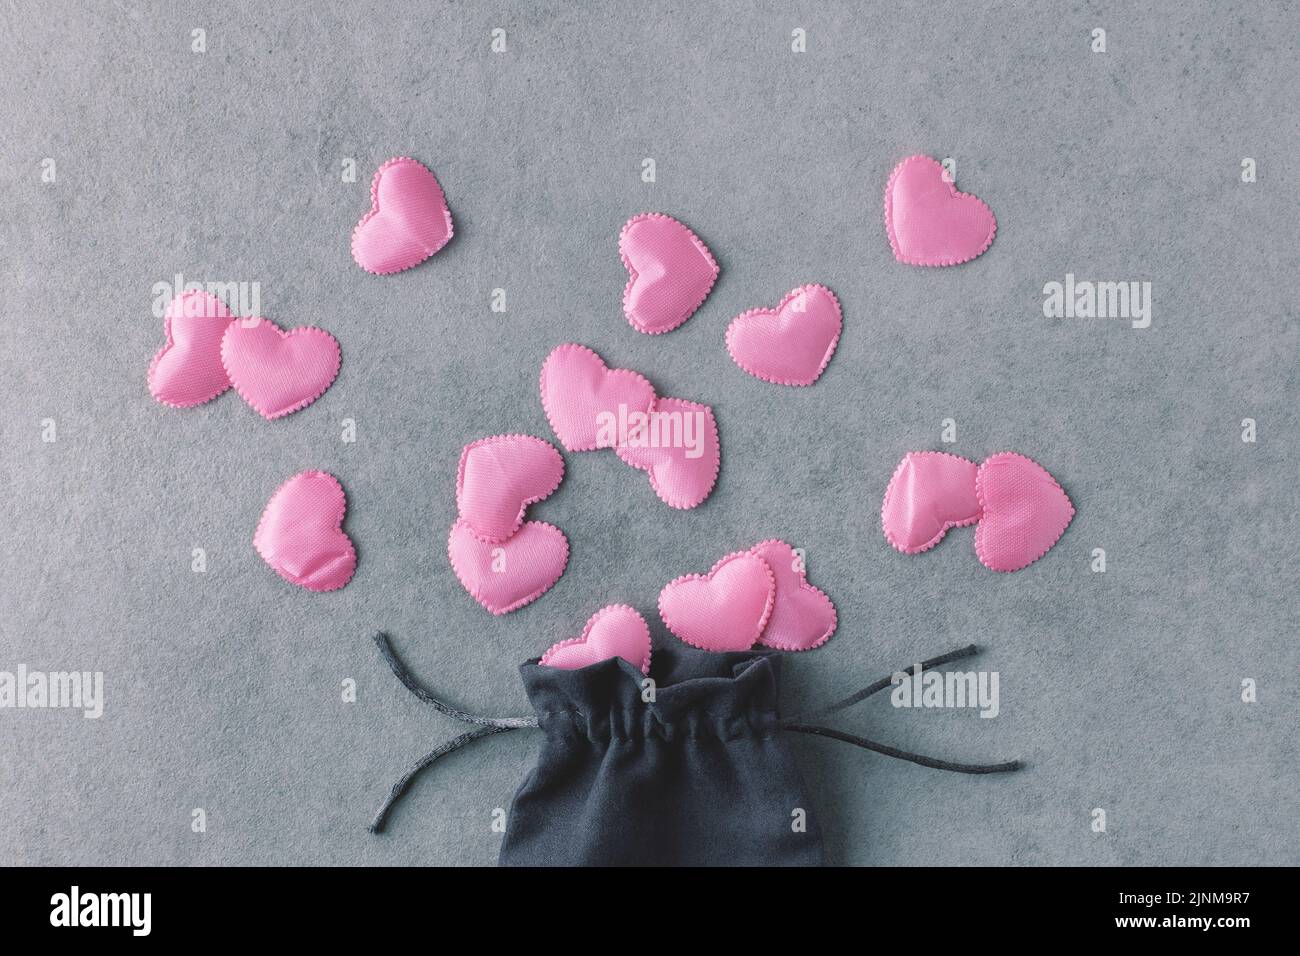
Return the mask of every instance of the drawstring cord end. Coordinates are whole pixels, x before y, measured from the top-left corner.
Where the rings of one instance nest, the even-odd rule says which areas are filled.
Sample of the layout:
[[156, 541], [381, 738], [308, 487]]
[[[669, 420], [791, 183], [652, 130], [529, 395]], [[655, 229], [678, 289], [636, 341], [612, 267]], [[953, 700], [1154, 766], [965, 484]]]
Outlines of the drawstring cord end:
[[416, 776], [439, 759], [483, 737], [522, 728], [537, 727], [537, 717], [491, 717], [466, 713], [451, 706], [436, 697], [416, 679], [394, 650], [386, 634], [379, 632], [372, 639], [392, 671], [411, 694], [437, 711], [460, 722], [477, 725], [477, 729], [466, 732], [438, 746], [409, 769], [393, 786], [368, 828], [369, 833], [378, 834], [384, 831], [389, 813], [395, 804], [405, 793]]
[[[1013, 772], [1024, 768], [1024, 762], [1015, 760], [994, 764], [967, 764], [941, 760], [905, 751], [861, 737], [820, 725], [804, 723], [801, 718], [792, 718], [781, 723], [782, 728], [793, 732], [825, 737], [848, 743], [871, 751], [931, 768], [970, 774], [983, 774]], [[954, 661], [972, 657], [979, 653], [980, 648], [973, 643], [924, 661], [882, 678], [853, 694], [815, 712], [812, 716], [823, 717], [851, 707], [891, 685], [897, 674], [913, 675], [918, 667], [922, 670], [932, 669]]]

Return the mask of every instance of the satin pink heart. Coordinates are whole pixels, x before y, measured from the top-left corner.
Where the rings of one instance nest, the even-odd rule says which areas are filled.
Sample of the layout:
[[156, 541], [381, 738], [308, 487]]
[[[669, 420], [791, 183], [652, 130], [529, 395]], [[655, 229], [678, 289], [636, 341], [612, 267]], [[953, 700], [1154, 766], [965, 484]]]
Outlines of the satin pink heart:
[[907, 264], [925, 266], [945, 266], [959, 264], [976, 258], [991, 246], [996, 232], [996, 220], [990, 208], [977, 197], [957, 191], [940, 163], [928, 156], [916, 155], [905, 159], [893, 170], [885, 190], [885, 222], [890, 243], [897, 261]]
[[567, 343], [556, 347], [548, 356], [542, 367], [540, 381], [541, 399], [546, 417], [562, 445], [569, 451], [587, 451], [614, 446], [619, 439], [618, 423], [637, 413], [647, 413], [654, 407], [656, 395], [651, 383], [638, 373], [625, 369], [610, 369], [594, 351], [581, 345]]
[[377, 170], [372, 183], [372, 207], [360, 220], [353, 233], [351, 245], [353, 258], [366, 271], [380, 275], [394, 274], [417, 265], [443, 248], [453, 236], [453, 221], [443, 191], [433, 173], [421, 163], [408, 157], [390, 159]]
[[559, 529], [543, 522], [531, 521], [524, 523], [514, 535], [504, 542], [492, 543], [482, 541], [464, 519], [459, 519], [451, 528], [448, 544], [449, 561], [458, 579], [471, 596], [494, 615], [503, 615], [526, 605], [548, 591], [562, 575], [567, 564], [569, 549], [567, 538]]
[[625, 224], [620, 234], [619, 247], [623, 263], [630, 276], [624, 292], [624, 312], [632, 326], [643, 333], [656, 334], [668, 332], [684, 323], [706, 299], [719, 273], [719, 268], [707, 246], [685, 225], [664, 214], [648, 213], [633, 217]]
[[564, 459], [550, 443], [528, 435], [512, 434], [488, 437], [465, 446], [459, 463], [456, 496], [460, 516], [478, 537], [489, 543], [501, 542], [510, 537], [522, 526], [526, 509], [529, 505], [547, 498], [559, 486], [564, 474]]
[[171, 299], [164, 316], [165, 344], [153, 358], [147, 374], [148, 389], [158, 401], [176, 408], [187, 408], [202, 404], [222, 394], [231, 384], [221, 361], [220, 348], [222, 336], [234, 317], [220, 300], [206, 292], [188, 291]]
[[773, 383], [794, 386], [809, 386], [819, 378], [833, 356], [842, 328], [842, 314], [838, 300], [830, 290], [821, 285], [806, 285], [790, 291], [776, 309], [758, 308], [743, 313], [731, 321], [726, 334], [727, 349], [738, 366], [753, 376]]
[[990, 456], [978, 468], [975, 490], [982, 512], [975, 534], [975, 549], [981, 562], [993, 571], [1011, 572], [1022, 569], [1044, 555], [1059, 539], [1074, 516], [1074, 508], [1069, 498], [1050, 473], [1032, 460], [1019, 454], [1007, 452]]
[[275, 491], [263, 512], [253, 539], [255, 549], [272, 569], [287, 581], [314, 592], [326, 592], [340, 589], [350, 581], [358, 563], [353, 541], [341, 530], [347, 507], [344, 491], [335, 477], [322, 471], [306, 471], [293, 476]]
[[709, 651], [738, 651], [751, 649], [762, 633], [772, 611], [776, 593], [776, 583], [772, 570], [762, 558], [750, 552], [736, 552], [720, 559], [706, 575], [691, 574], [677, 578], [662, 589], [658, 601], [659, 613], [666, 627], [687, 644]]
[[773, 574], [776, 588], [772, 612], [757, 642], [761, 645], [787, 651], [801, 651], [816, 648], [831, 638], [837, 626], [837, 612], [829, 596], [807, 582], [803, 560], [788, 543], [772, 538], [755, 545], [750, 552], [765, 560]]
[[266, 318], [240, 318], [229, 324], [221, 340], [220, 357], [227, 376], [240, 396], [256, 411], [269, 421], [280, 418], [310, 405], [325, 392], [337, 377], [341, 361], [340, 344], [328, 333], [315, 327], [301, 327], [283, 331]]
[[612, 605], [603, 608], [589, 619], [580, 636], [556, 643], [544, 653], [539, 662], [543, 666], [574, 670], [619, 656], [645, 673], [649, 674], [652, 646], [649, 629], [643, 617], [634, 609], [625, 605]]
[[885, 492], [881, 513], [882, 526], [886, 539], [899, 551], [910, 554], [921, 553], [935, 546], [950, 528], [967, 526], [979, 521], [981, 512], [976, 493], [977, 465], [966, 459], [942, 452], [908, 452], [898, 465]]
[[647, 473], [653, 489], [660, 499], [674, 508], [687, 509], [696, 507], [706, 499], [715, 485], [720, 466], [720, 448], [718, 431], [712, 409], [708, 406], [681, 399], [665, 397], [659, 399], [643, 425], [638, 424], [615, 450], [624, 462]]

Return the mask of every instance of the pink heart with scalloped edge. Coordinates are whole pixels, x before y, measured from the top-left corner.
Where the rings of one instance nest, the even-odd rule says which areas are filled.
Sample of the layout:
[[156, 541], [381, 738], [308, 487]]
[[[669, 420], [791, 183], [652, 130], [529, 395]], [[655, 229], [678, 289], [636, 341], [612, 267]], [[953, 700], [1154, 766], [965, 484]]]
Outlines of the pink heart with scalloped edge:
[[614, 450], [626, 464], [647, 472], [653, 489], [660, 499], [676, 509], [695, 508], [707, 498], [716, 482], [720, 466], [720, 446], [716, 420], [709, 406], [682, 399], [664, 397], [657, 400], [654, 408], [646, 417], [644, 425], [637, 423]]
[[351, 580], [357, 564], [356, 552], [350, 538], [341, 530], [347, 507], [344, 491], [336, 478], [326, 472], [306, 471], [291, 477], [275, 491], [263, 512], [253, 539], [255, 548], [268, 565], [287, 581], [314, 592], [326, 592], [340, 589]]
[[830, 361], [838, 342], [842, 328], [842, 314], [838, 300], [830, 290], [820, 285], [805, 285], [792, 290], [775, 309], [760, 308], [747, 311], [733, 319], [726, 332], [726, 347], [738, 366], [749, 374], [768, 382], [793, 386], [809, 386], [818, 379]]
[[237, 392], [252, 408], [268, 420], [274, 420], [309, 406], [328, 389], [337, 376], [341, 362], [341, 352], [337, 340], [327, 332], [314, 327], [300, 327], [285, 331], [266, 318], [250, 317], [231, 322], [221, 340], [220, 357], [226, 373]]
[[510, 434], [484, 438], [465, 446], [459, 463], [456, 496], [459, 513], [479, 538], [490, 543], [503, 541], [515, 533], [522, 524], [527, 506], [547, 498], [559, 486], [564, 474], [564, 459], [549, 442], [528, 435]]
[[443, 248], [453, 236], [453, 220], [442, 189], [433, 173], [421, 163], [407, 156], [388, 160], [376, 172], [371, 186], [372, 207], [360, 220], [353, 233], [351, 244], [352, 256], [361, 267], [372, 274], [385, 275], [396, 273], [417, 265]]
[[580, 636], [558, 642], [546, 651], [538, 662], [543, 666], [574, 670], [615, 657], [620, 657], [637, 667], [645, 674], [649, 673], [652, 645], [648, 626], [643, 617], [634, 609], [625, 605], [611, 605], [601, 609], [587, 621]]
[[1020, 570], [1042, 557], [1059, 539], [1072, 519], [1075, 511], [1069, 497], [1046, 469], [1027, 457], [1015, 453], [1005, 452], [988, 457], [979, 467], [976, 479], [976, 492], [982, 512], [975, 534], [975, 549], [981, 563], [992, 570], [1006, 572]]
[[702, 304], [712, 288], [719, 272], [717, 263], [706, 245], [685, 225], [664, 214], [646, 213], [629, 219], [621, 231], [619, 242], [620, 255], [630, 277], [624, 292], [624, 312], [632, 326], [643, 333], [656, 334], [668, 332], [684, 323]]
[[221, 361], [220, 349], [222, 336], [234, 317], [221, 300], [206, 292], [190, 290], [171, 299], [164, 316], [165, 343], [152, 360], [147, 375], [149, 390], [158, 401], [176, 408], [187, 408], [202, 404], [221, 394], [232, 385]]
[[776, 589], [772, 612], [757, 642], [761, 645], [787, 651], [801, 651], [816, 648], [831, 638], [837, 626], [837, 611], [827, 594], [807, 582], [803, 560], [787, 542], [771, 538], [756, 545], [750, 551], [764, 560], [773, 573]]
[[525, 522], [515, 534], [505, 541], [497, 543], [485, 542], [478, 538], [464, 519], [458, 519], [452, 526], [448, 542], [449, 561], [458, 579], [471, 596], [494, 615], [503, 615], [534, 601], [552, 587], [565, 571], [569, 550], [567, 538], [558, 528], [540, 521]]
[[762, 633], [771, 613], [776, 593], [776, 583], [772, 570], [762, 558], [750, 552], [735, 552], [720, 559], [706, 575], [692, 574], [676, 578], [662, 589], [658, 601], [659, 613], [666, 627], [687, 644], [709, 651], [738, 651], [751, 649]]
[[541, 399], [546, 417], [562, 445], [569, 451], [587, 451], [615, 446], [619, 439], [618, 423], [630, 415], [648, 413], [654, 406], [656, 396], [652, 384], [640, 374], [626, 369], [610, 369], [595, 351], [577, 344], [565, 343], [553, 349], [543, 364], [540, 379]]
[[979, 520], [981, 511], [976, 492], [977, 465], [967, 459], [941, 452], [908, 452], [899, 463], [885, 492], [881, 512], [882, 528], [886, 538], [895, 549], [908, 554], [921, 553], [935, 546], [950, 528], [967, 526]]
[[896, 259], [905, 264], [925, 266], [944, 266], [960, 264], [978, 257], [991, 246], [996, 232], [996, 220], [989, 206], [975, 196], [959, 192], [940, 163], [928, 156], [916, 155], [904, 159], [893, 170], [885, 190], [885, 219], [888, 237]]

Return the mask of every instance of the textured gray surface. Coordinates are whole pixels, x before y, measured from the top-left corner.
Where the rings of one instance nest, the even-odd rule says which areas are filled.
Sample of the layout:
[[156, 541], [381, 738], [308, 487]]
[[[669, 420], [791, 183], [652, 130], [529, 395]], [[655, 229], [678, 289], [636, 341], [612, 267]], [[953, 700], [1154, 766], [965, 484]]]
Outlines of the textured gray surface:
[[[663, 582], [764, 537], [782, 536], [808, 549], [811, 580], [833, 594], [842, 626], [826, 647], [788, 663], [787, 709], [828, 699], [919, 657], [976, 639], [1002, 678], [1002, 715], [894, 710], [880, 698], [840, 720], [843, 727], [954, 759], [1026, 758], [1025, 773], [986, 780], [927, 771], [822, 740], [799, 744], [834, 863], [1294, 864], [1297, 860], [1297, 308], [1297, 14], [1295, 6], [1012, 4], [953, 6], [730, 4], [531, 6], [179, 5], [8, 3], [0, 32], [0, 178], [4, 547], [0, 562], [0, 666], [105, 671], [107, 711], [97, 722], [63, 711], [0, 710], [0, 863], [493, 863], [501, 839], [489, 825], [529, 768], [535, 743], [526, 731], [478, 743], [419, 781], [382, 838], [363, 827], [395, 775], [457, 728], [412, 700], [385, 669], [367, 635], [383, 627], [422, 676], [468, 710], [517, 713], [524, 704], [514, 669], [611, 601], [638, 605], [663, 640], [653, 601]], [[458, 449], [473, 438], [511, 430], [551, 437], [535, 391], [542, 357], [570, 339], [649, 376], [664, 393], [712, 403], [723, 435], [723, 470], [713, 497], [695, 513], [671, 512], [612, 454], [570, 455], [563, 489], [532, 513], [565, 529], [573, 546], [568, 573], [539, 603], [498, 620], [460, 589], [444, 557]], [[259, 281], [263, 313], [283, 325], [317, 323], [339, 337], [345, 361], [337, 384], [307, 411], [267, 424], [233, 395], [185, 413], [152, 402], [143, 375], [161, 337], [150, 288], [179, 271], [193, 279]], [[1058, 547], [1026, 572], [999, 576], [976, 562], [967, 529], [922, 558], [897, 555], [879, 534], [879, 498], [899, 456], [920, 447], [979, 457], [1010, 448], [1042, 461], [1072, 494], [1079, 514]], [[977, 262], [945, 271], [895, 264], [881, 227], [881, 189], [894, 163], [914, 151], [957, 158], [958, 184], [994, 207], [999, 237]], [[249, 540], [267, 496], [286, 476], [324, 467], [344, 482], [361, 566], [345, 591], [317, 596], [285, 584], [256, 557]], [[621, 316], [617, 231], [628, 215], [651, 209], [679, 216], [711, 246], [724, 271], [706, 305], [666, 337], [635, 334]], [[833, 287], [845, 306], [845, 335], [824, 379], [808, 390], [778, 388], [740, 373], [721, 341], [729, 317], [813, 280]], [[431, 262], [393, 278], [364, 275], [347, 251], [375, 166], [406, 153], [436, 170], [456, 216], [457, 238]], [[1066, 276], [1153, 282], [1153, 325], [1042, 318], [1042, 285]], [[1259, 703], [1239, 701], [1242, 678], [1259, 680]], [[1239, 182], [1242, 157], [1258, 160], [1259, 182]], [[941, 420], [957, 419], [958, 443], [939, 444]], [[1093, 27], [1108, 29], [1108, 53], [1088, 50]], [[508, 314], [488, 310], [494, 287], [508, 289]], [[207, 549], [208, 572], [190, 571], [191, 547]], [[488, 51], [496, 26], [508, 30], [508, 53]], [[789, 51], [794, 27], [808, 30], [808, 53]], [[1093, 807], [1107, 808], [1108, 832], [1090, 832]], [[340, 702], [342, 679], [356, 679], [360, 701]], [[1258, 420], [1259, 442], [1240, 441], [1244, 417]], [[193, 807], [208, 811], [208, 832], [190, 832]], [[645, 156], [658, 161], [657, 184], [638, 177]], [[1105, 575], [1088, 569], [1094, 547], [1108, 553]], [[190, 52], [193, 28], [207, 30], [207, 53]], [[356, 419], [357, 443], [339, 441], [343, 418]], [[339, 181], [343, 158], [356, 158], [357, 182]], [[41, 420], [57, 420], [58, 442], [41, 442]], [[40, 181], [42, 158], [57, 160], [57, 182]]]

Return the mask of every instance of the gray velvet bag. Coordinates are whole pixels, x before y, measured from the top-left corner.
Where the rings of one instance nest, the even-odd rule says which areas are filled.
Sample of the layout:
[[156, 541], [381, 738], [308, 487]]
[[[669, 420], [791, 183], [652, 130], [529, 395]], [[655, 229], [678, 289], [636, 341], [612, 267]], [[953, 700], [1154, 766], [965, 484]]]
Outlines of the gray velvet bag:
[[[523, 728], [537, 728], [543, 734], [537, 762], [515, 795], [500, 856], [501, 865], [818, 865], [822, 860], [821, 833], [793, 754], [797, 733], [826, 736], [927, 766], [969, 773], [993, 773], [1018, 769], [1018, 762], [989, 765], [955, 764], [911, 754], [826, 727], [782, 718], [777, 705], [781, 655], [771, 652], [710, 653], [679, 645], [654, 650], [649, 683], [639, 669], [617, 657], [573, 671], [542, 666], [534, 659], [519, 668], [533, 717], [483, 717], [460, 712], [432, 696], [406, 669], [383, 634], [375, 641], [399, 679], [412, 693], [442, 713], [478, 727], [436, 748], [397, 782], [370, 828], [382, 832], [390, 809], [418, 773], [438, 759], [481, 737]], [[887, 677], [818, 713], [823, 715], [850, 707], [891, 683]], [[927, 669], [977, 652], [973, 646], [921, 663]]]

